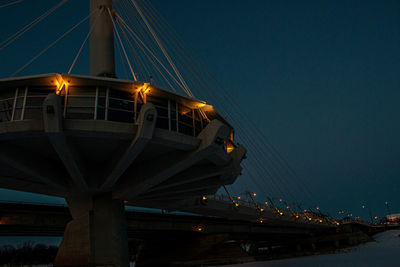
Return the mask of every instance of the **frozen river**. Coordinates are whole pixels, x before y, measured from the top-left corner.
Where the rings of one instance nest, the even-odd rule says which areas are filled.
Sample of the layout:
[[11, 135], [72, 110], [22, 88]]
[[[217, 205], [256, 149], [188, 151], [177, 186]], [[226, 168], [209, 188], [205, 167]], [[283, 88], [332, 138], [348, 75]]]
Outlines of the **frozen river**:
[[330, 266], [373, 267], [381, 267], [396, 267], [400, 266], [400, 230], [393, 230], [381, 233], [374, 236], [375, 242], [371, 242], [349, 249], [337, 251], [336, 253], [330, 254], [310, 256], [280, 260], [267, 261], [232, 265], [225, 265], [225, 267], [229, 266], [236, 267], [260, 267], [264, 266], [281, 267], [291, 266], [302, 267], [319, 266], [323, 267]]

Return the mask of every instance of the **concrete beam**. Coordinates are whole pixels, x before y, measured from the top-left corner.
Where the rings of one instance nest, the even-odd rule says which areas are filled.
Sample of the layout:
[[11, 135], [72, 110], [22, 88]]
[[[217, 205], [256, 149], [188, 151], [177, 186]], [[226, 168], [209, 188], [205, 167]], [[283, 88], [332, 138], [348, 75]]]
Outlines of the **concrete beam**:
[[64, 190], [69, 187], [66, 182], [62, 177], [63, 170], [58, 171], [53, 169], [52, 167], [46, 168], [42, 167], [43, 162], [49, 161], [42, 158], [38, 155], [34, 155], [30, 152], [29, 159], [26, 154], [21, 151], [17, 151], [16, 147], [12, 148], [6, 148], [6, 144], [2, 144], [2, 150], [4, 150], [0, 152], [0, 161], [13, 168], [23, 172], [29, 177], [31, 177], [41, 183], [52, 186], [52, 187]]
[[101, 187], [101, 190], [110, 190], [130, 165], [134, 162], [137, 157], [144, 149], [153, 136], [154, 131], [157, 118], [157, 111], [153, 104], [147, 103], [142, 106], [139, 116], [138, 125], [138, 129], [135, 137], [129, 146], [124, 152], [117, 162], [111, 164], [109, 174]]
[[73, 182], [79, 191], [88, 191], [88, 186], [85, 179], [83, 162], [80, 159], [79, 155], [74, 149], [72, 145], [68, 143], [63, 132], [62, 123], [62, 112], [61, 97], [54, 93], [50, 93], [43, 102], [43, 114], [44, 130], [47, 134], [50, 142], [67, 170]]
[[191, 183], [206, 179], [215, 176], [222, 175], [226, 171], [221, 169], [215, 166], [193, 166], [193, 167], [172, 178], [167, 181], [148, 190], [149, 193], [161, 190], [169, 189], [174, 187]]
[[[133, 176], [132, 182], [126, 183], [121, 186], [120, 189], [115, 192], [114, 197], [124, 199], [132, 199], [165, 181], [171, 177], [181, 172], [202, 160], [209, 157], [218, 151], [223, 150], [223, 144], [230, 132], [230, 129], [223, 123], [217, 120], [212, 120], [198, 136], [201, 141], [200, 145], [197, 150], [188, 153], [176, 159], [171, 162], [166, 159], [158, 162], [154, 162], [154, 167], [148, 170], [139, 170], [140, 172]], [[170, 158], [172, 155], [168, 155]]]
[[26, 180], [22, 178], [13, 177], [2, 175], [0, 175], [0, 187], [12, 190], [25, 191], [23, 192], [37, 193], [46, 195], [50, 195], [64, 198], [67, 186], [63, 187], [59, 186], [53, 186], [47, 182]]
[[[242, 169], [240, 164], [246, 153], [246, 149], [240, 145], [230, 154], [232, 160], [228, 166], [222, 168], [215, 166], [195, 166], [172, 178], [168, 182], [154, 187], [146, 192], [149, 193], [153, 196], [153, 194], [168, 189], [168, 193], [176, 193], [175, 190], [181, 190], [185, 186], [191, 188], [193, 187], [198, 188], [203, 188], [200, 186], [202, 181], [211, 187], [220, 185], [219, 186], [227, 184], [232, 184], [240, 174]], [[186, 190], [184, 191], [179, 191], [179, 193], [190, 192]], [[212, 179], [208, 178], [218, 176], [218, 178]], [[148, 197], [147, 193], [144, 197]]]

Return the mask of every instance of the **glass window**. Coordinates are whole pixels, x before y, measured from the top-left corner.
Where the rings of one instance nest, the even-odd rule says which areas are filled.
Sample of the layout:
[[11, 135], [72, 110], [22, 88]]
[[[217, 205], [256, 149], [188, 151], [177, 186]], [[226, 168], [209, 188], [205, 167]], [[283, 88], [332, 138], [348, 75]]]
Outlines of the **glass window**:
[[13, 105], [14, 99], [8, 99], [6, 100], [0, 100], [0, 122], [10, 121], [11, 120]]
[[133, 112], [129, 112], [121, 110], [111, 109], [109, 109], [108, 112], [108, 120], [113, 121], [126, 122], [130, 122], [131, 124], [134, 120], [134, 117]]
[[134, 102], [132, 101], [118, 99], [110, 98], [109, 104], [109, 108], [122, 110], [126, 111], [130, 111], [133, 112], [134, 106]]
[[96, 89], [93, 87], [82, 87], [70, 86], [68, 89], [68, 95], [71, 96], [81, 96], [94, 97], [96, 94]]
[[42, 107], [26, 107], [24, 114], [24, 120], [27, 119], [41, 119], [43, 115], [42, 111]]

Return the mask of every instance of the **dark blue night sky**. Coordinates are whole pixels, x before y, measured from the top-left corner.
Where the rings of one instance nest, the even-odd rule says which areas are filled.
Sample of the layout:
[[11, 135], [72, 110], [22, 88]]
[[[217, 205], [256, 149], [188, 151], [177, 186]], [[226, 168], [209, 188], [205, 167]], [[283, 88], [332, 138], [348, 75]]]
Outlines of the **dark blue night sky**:
[[[278, 149], [305, 182], [318, 200], [322, 209], [333, 215], [340, 209], [365, 217], [368, 213], [360, 208], [364, 204], [372, 208], [373, 215], [385, 215], [385, 201], [389, 201], [391, 212], [400, 212], [400, 1], [324, 1], [204, 0], [200, 1], [152, 0], [153, 4], [193, 50], [206, 62], [209, 68], [265, 133], [270, 142]], [[89, 1], [70, 0], [65, 6], [0, 53], [0, 77], [7, 77], [47, 45], [88, 13]], [[21, 75], [53, 72], [66, 73], [89, 28], [84, 25], [26, 69]], [[0, 42], [52, 6], [57, 1], [25, 0], [22, 4], [0, 9]], [[35, 200], [48, 201], [47, 199], [1, 190], [0, 200]], [[86, 48], [75, 69], [75, 73], [88, 74], [88, 53]]]

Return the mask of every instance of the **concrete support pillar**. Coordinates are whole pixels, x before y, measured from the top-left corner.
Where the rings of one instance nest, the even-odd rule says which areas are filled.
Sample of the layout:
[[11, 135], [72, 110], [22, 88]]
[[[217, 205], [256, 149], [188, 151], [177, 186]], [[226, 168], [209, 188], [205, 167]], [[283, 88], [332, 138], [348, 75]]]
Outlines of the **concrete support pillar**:
[[112, 0], [90, 0], [90, 10], [91, 14], [90, 21], [90, 28], [94, 23], [95, 25], [90, 36], [90, 74], [94, 76], [98, 76], [115, 77], [114, 47], [113, 24], [109, 14], [108, 9], [112, 10]]
[[92, 197], [72, 197], [67, 199], [73, 220], [67, 224], [62, 241], [53, 266], [112, 266], [125, 267], [129, 266], [128, 244], [126, 222], [123, 202], [118, 200], [113, 200], [110, 194], [105, 194]]

